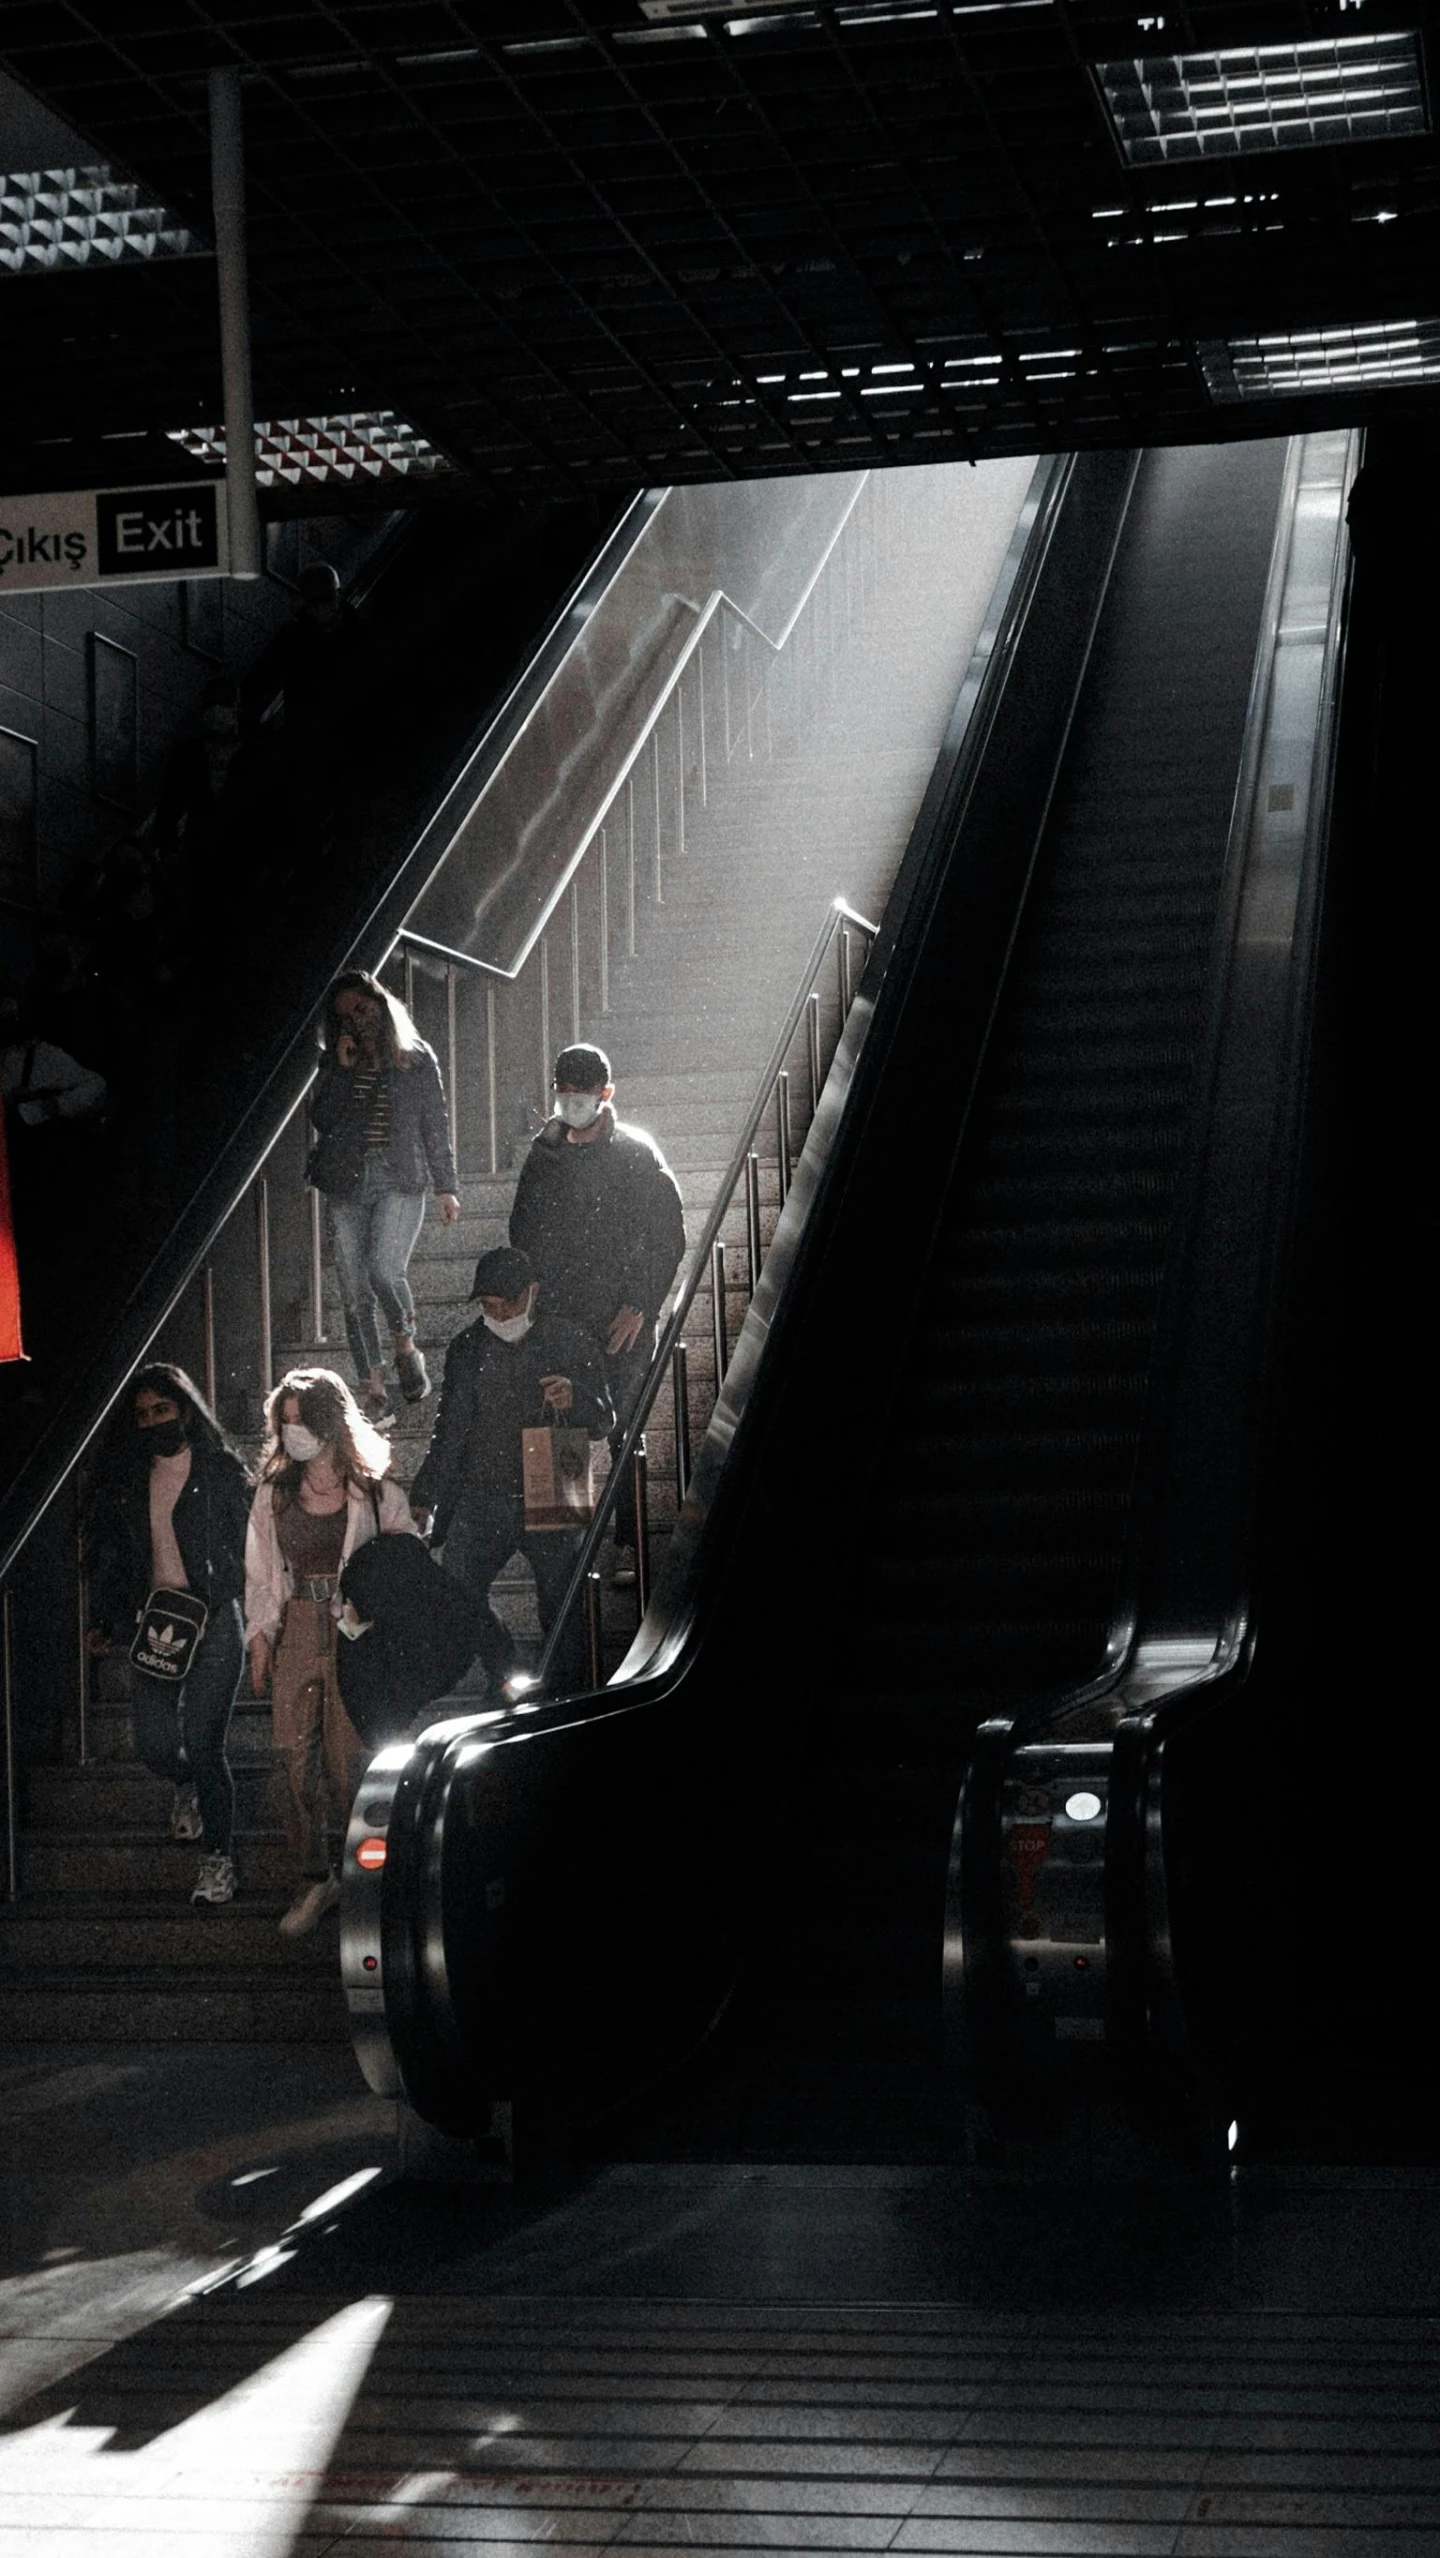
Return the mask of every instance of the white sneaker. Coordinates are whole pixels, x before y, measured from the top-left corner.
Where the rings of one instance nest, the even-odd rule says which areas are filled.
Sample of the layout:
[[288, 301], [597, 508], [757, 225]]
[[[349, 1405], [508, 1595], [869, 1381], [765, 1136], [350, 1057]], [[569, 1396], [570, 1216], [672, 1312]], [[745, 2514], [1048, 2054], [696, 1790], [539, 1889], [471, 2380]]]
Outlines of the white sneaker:
[[230, 1903], [236, 1895], [237, 1879], [234, 1864], [228, 1855], [218, 1852], [201, 1857], [197, 1885], [191, 1895], [192, 1903], [219, 1905]]
[[184, 1842], [193, 1842], [203, 1835], [203, 1826], [196, 1789], [193, 1785], [177, 1785], [170, 1815], [170, 1831], [173, 1839]]
[[309, 1934], [318, 1924], [322, 1916], [338, 1905], [341, 1897], [338, 1879], [332, 1874], [321, 1880], [312, 1881], [305, 1887], [279, 1921], [279, 1931], [285, 1937], [293, 1939]]

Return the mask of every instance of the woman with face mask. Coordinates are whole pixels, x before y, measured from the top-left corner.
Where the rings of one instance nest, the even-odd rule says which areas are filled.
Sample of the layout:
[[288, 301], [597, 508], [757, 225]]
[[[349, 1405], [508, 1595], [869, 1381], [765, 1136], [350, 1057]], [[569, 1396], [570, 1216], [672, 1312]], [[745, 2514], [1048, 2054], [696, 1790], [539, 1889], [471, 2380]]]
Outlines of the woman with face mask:
[[387, 1389], [382, 1324], [390, 1329], [397, 1384], [407, 1403], [424, 1401], [431, 1390], [426, 1361], [416, 1342], [416, 1315], [407, 1269], [424, 1220], [427, 1189], [433, 1190], [441, 1223], [453, 1224], [460, 1216], [456, 1169], [438, 1060], [396, 997], [375, 977], [354, 969], [338, 978], [327, 999], [321, 1058], [309, 1105], [316, 1137], [307, 1176], [326, 1201], [331, 1242], [363, 1413], [377, 1427], [393, 1418]]
[[342, 1611], [339, 1578], [354, 1551], [378, 1533], [417, 1533], [404, 1492], [388, 1476], [390, 1447], [365, 1418], [341, 1377], [325, 1369], [296, 1369], [281, 1379], [266, 1401], [268, 1437], [246, 1536], [246, 1639], [252, 1687], [258, 1697], [270, 1685], [274, 1746], [282, 1761], [286, 1837], [298, 1871], [293, 1901], [280, 1921], [281, 1933], [292, 1939], [309, 1933], [339, 1900], [335, 1833], [343, 1834], [365, 1753], [341, 1701], [335, 1648]]
[[203, 1629], [183, 1679], [168, 1679], [135, 1665], [132, 1695], [135, 1749], [143, 1764], [172, 1784], [171, 1836], [202, 1845], [199, 1877], [191, 1897], [198, 1905], [226, 1905], [238, 1889], [233, 1851], [234, 1786], [226, 1755], [227, 1732], [243, 1665], [241, 1611], [249, 1482], [246, 1468], [185, 1371], [156, 1362], [138, 1372], [116, 1415], [87, 1506], [85, 1541], [91, 1620], [89, 1651], [97, 1658], [132, 1640], [155, 1595], [184, 1593], [180, 1614], [204, 1612]]

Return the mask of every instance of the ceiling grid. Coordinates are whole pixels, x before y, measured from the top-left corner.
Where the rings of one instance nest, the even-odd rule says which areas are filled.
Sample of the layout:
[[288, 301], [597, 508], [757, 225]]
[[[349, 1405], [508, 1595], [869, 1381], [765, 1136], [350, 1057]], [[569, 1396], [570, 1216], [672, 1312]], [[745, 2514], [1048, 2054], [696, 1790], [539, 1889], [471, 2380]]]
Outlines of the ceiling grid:
[[[0, 472], [11, 490], [121, 474], [218, 414], [218, 358], [208, 232], [205, 74], [238, 66], [245, 96], [257, 410], [281, 421], [395, 413], [454, 467], [412, 476], [419, 501], [468, 484], [499, 501], [589, 490], [602, 501], [640, 483], [1262, 432], [1390, 411], [1429, 416], [1440, 394], [1427, 368], [1299, 367], [1278, 368], [1216, 358], [1215, 348], [1324, 332], [1429, 330], [1440, 321], [1440, 159], [1430, 121], [1429, 0], [1196, 0], [1143, 12], [1105, 0], [726, 0], [402, 0], [128, 0], [123, 13], [56, 0], [0, 0], [0, 63], [84, 143], [73, 165], [124, 203], [155, 204], [198, 255], [82, 253], [79, 216], [53, 255], [43, 233], [0, 265], [8, 357]], [[1331, 111], [1336, 78], [1360, 99], [1365, 37], [1387, 79], [1411, 82], [1395, 112]], [[1280, 79], [1274, 113], [1247, 83]], [[1238, 141], [1212, 140], [1234, 103]]]

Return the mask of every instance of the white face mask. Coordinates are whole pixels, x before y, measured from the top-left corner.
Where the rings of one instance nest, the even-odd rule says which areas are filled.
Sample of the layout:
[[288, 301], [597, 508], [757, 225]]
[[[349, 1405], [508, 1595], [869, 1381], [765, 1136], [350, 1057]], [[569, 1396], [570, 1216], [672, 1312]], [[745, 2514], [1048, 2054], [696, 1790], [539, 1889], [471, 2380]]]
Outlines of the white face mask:
[[533, 1299], [523, 1314], [506, 1319], [496, 1319], [486, 1315], [481, 1316], [486, 1328], [503, 1342], [514, 1343], [522, 1339], [531, 1327], [533, 1320]]
[[594, 1124], [603, 1105], [599, 1094], [566, 1091], [555, 1095], [555, 1115], [570, 1128], [582, 1131]]
[[281, 1427], [281, 1438], [286, 1454], [293, 1460], [305, 1463], [320, 1453], [324, 1442], [303, 1424], [286, 1422]]

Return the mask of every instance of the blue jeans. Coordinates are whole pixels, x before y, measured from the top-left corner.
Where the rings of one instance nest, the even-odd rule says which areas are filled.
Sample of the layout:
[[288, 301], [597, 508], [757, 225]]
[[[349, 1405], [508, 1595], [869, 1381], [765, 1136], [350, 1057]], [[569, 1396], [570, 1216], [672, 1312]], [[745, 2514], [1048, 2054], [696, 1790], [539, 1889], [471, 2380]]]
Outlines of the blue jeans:
[[424, 1218], [425, 1192], [400, 1192], [387, 1187], [385, 1157], [375, 1149], [367, 1151], [359, 1194], [353, 1199], [328, 1202], [331, 1240], [343, 1305], [350, 1352], [361, 1382], [385, 1365], [379, 1319], [382, 1311], [393, 1333], [413, 1334], [415, 1317], [414, 1302], [408, 1280], [408, 1265]]
[[[489, 1590], [495, 1578], [512, 1553], [521, 1552], [534, 1573], [542, 1635], [550, 1635], [579, 1550], [580, 1534], [563, 1530], [525, 1534], [523, 1502], [519, 1497], [463, 1493], [447, 1526], [442, 1552], [443, 1566], [479, 1604], [488, 1620], [479, 1647], [479, 1658], [494, 1682], [504, 1678], [515, 1665], [518, 1649], [508, 1628], [489, 1606]], [[573, 1610], [551, 1670], [547, 1693], [564, 1696], [588, 1688], [585, 1611], [582, 1603]]]

